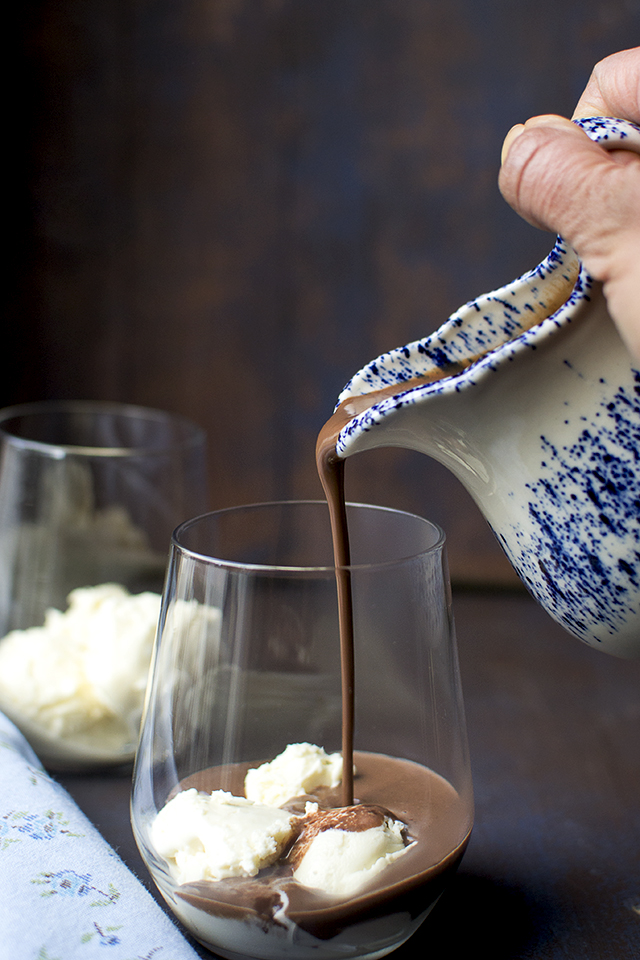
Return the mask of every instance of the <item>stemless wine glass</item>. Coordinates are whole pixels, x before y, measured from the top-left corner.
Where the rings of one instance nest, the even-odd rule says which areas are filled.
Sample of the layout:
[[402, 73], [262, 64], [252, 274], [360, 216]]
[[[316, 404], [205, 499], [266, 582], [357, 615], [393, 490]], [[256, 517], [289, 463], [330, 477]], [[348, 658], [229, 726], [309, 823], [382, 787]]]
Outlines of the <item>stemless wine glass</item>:
[[79, 769], [133, 761], [171, 531], [180, 521], [205, 509], [205, 435], [197, 426], [179, 416], [119, 403], [46, 401], [0, 410], [0, 707], [21, 728], [47, 766], [58, 769]]
[[[442, 531], [418, 516], [376, 507], [349, 504], [355, 659], [354, 808], [341, 808], [340, 787], [322, 777], [341, 746], [341, 676], [337, 600], [328, 511], [325, 502], [289, 502], [226, 509], [184, 523], [174, 532], [157, 639], [134, 771], [131, 820], [141, 855], [169, 906], [198, 941], [226, 958], [294, 958], [381, 957], [402, 944], [424, 919], [462, 856], [472, 825], [473, 799]], [[366, 804], [382, 806], [391, 820], [403, 822], [400, 851], [386, 861], [384, 849], [374, 850], [376, 833], [342, 819]], [[303, 830], [324, 818], [323, 838], [364, 842], [360, 852], [325, 853]], [[256, 767], [266, 793], [245, 798], [245, 773]], [[296, 879], [313, 846], [321, 864], [312, 881]], [[312, 782], [321, 750], [321, 785]]]

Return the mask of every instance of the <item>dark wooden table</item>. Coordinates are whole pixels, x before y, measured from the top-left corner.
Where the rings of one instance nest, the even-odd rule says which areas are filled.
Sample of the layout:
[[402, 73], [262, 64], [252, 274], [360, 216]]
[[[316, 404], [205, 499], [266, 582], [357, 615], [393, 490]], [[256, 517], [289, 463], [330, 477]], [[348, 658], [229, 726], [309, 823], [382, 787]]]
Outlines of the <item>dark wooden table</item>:
[[[470, 845], [455, 879], [417, 935], [394, 955], [399, 960], [417, 956], [438, 960], [474, 957], [481, 947], [495, 960], [637, 960], [640, 955], [640, 662], [616, 660], [572, 640], [523, 594], [457, 594], [454, 601], [476, 797], [476, 822]], [[126, 777], [105, 776], [63, 776], [60, 780], [137, 876], [156, 895], [134, 843], [129, 823], [129, 782]], [[204, 958], [212, 955], [196, 946]]]

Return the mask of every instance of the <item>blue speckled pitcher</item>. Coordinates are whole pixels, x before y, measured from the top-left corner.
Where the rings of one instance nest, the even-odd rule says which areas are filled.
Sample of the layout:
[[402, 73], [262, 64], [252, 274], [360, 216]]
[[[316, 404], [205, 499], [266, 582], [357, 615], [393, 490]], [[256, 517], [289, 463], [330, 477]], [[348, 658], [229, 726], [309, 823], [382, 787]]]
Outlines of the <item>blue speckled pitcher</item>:
[[[340, 434], [336, 450], [341, 457], [380, 446], [406, 447], [426, 453], [445, 465], [461, 480], [481, 508], [520, 577], [543, 607], [572, 634], [596, 648], [624, 657], [640, 656], [640, 374], [609, 317], [600, 284], [591, 280], [573, 252], [560, 240], [540, 266], [508, 285], [465, 305], [431, 336], [385, 354], [362, 369], [345, 387], [339, 402], [398, 383], [398, 390], [350, 420]], [[627, 122], [600, 118], [579, 122], [588, 134], [605, 146], [640, 150], [640, 130]], [[460, 372], [402, 391], [403, 381], [446, 369], [449, 364], [469, 364]]]

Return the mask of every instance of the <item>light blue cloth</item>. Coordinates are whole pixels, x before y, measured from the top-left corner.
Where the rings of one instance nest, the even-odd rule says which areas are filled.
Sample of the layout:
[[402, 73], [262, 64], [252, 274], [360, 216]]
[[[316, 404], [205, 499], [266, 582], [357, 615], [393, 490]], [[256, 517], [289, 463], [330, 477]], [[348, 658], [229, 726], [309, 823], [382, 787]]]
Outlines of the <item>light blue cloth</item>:
[[199, 957], [172, 922], [79, 809], [68, 793], [45, 772], [33, 751], [13, 724], [0, 712], [0, 960], [195, 960]]

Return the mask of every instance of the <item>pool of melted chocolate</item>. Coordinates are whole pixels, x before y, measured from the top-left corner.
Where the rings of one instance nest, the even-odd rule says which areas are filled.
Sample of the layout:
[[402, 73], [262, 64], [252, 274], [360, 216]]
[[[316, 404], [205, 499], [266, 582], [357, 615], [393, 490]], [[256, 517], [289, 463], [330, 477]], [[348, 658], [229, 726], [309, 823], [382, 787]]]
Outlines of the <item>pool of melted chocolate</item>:
[[[216, 882], [204, 881], [183, 884], [175, 889], [176, 896], [209, 915], [238, 920], [252, 918], [266, 927], [283, 923], [278, 914], [286, 903], [285, 915], [288, 920], [319, 939], [329, 939], [351, 925], [370, 918], [405, 913], [417, 918], [437, 899], [450, 873], [456, 869], [466, 846], [471, 828], [471, 813], [454, 789], [446, 780], [420, 764], [379, 754], [356, 751], [354, 785], [356, 803], [381, 807], [406, 824], [407, 841], [419, 841], [350, 899], [339, 899], [316, 889], [304, 886], [293, 879], [291, 859], [285, 854], [277, 864], [260, 872], [255, 878], [235, 878]], [[244, 777], [251, 764], [235, 764], [201, 771], [183, 780], [179, 789], [195, 788], [205, 792], [222, 789], [241, 797], [244, 793]], [[302, 816], [306, 800], [317, 801], [321, 809], [333, 810], [341, 807], [340, 789], [324, 789], [314, 795], [296, 798], [285, 807]]]

